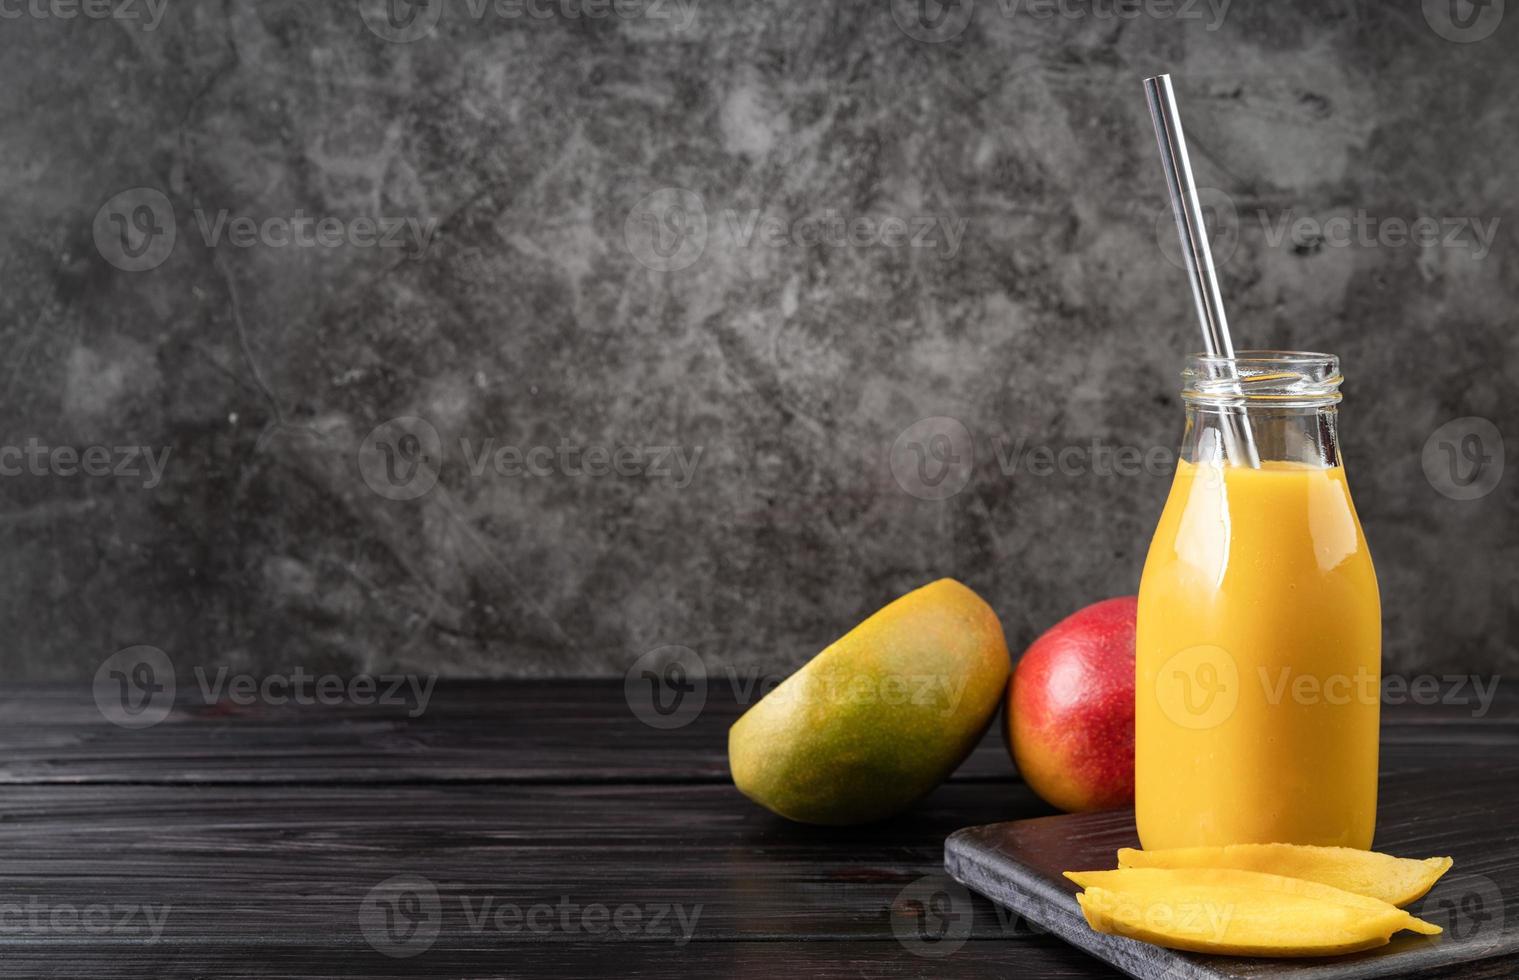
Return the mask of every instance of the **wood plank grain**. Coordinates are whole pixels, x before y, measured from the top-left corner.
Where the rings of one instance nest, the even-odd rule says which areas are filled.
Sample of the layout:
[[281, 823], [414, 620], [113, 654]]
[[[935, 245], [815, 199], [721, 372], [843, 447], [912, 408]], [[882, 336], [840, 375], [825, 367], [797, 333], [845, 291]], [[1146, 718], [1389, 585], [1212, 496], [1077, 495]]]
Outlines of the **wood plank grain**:
[[[272, 936], [358, 936], [360, 907], [369, 890], [397, 874], [421, 875], [442, 895], [444, 934], [465, 940], [472, 935], [469, 918], [488, 901], [522, 907], [561, 903], [702, 908], [692, 938], [700, 941], [877, 938], [920, 925], [925, 909], [973, 939], [1027, 935], [1027, 926], [978, 899], [964, 905], [939, 875], [944, 837], [961, 827], [1051, 812], [1022, 788], [949, 783], [908, 815], [867, 828], [808, 828], [774, 818], [724, 786], [458, 786], [358, 787], [16, 786], [6, 790], [0, 812], [0, 881], [11, 901], [46, 908], [93, 903], [170, 906], [163, 934], [177, 943], [216, 939], [259, 945]], [[1408, 853], [1468, 853], [1474, 838], [1490, 842], [1463, 860], [1463, 871], [1496, 875], [1518, 846], [1499, 791], [1519, 782], [1519, 762], [1495, 763], [1386, 783], [1382, 825]], [[1499, 847], [1478, 829], [1504, 828]], [[1433, 814], [1460, 813], [1462, 820], [1434, 819]]]
[[[745, 708], [741, 687], [712, 686], [702, 711], [685, 727], [662, 731], [643, 724], [628, 706], [620, 681], [533, 681], [529, 682], [445, 681], [438, 684], [424, 712], [412, 718], [408, 706], [288, 705], [183, 704], [155, 728], [124, 730], [104, 720], [87, 685], [19, 685], [0, 693], [0, 783], [364, 783], [445, 782], [718, 783], [727, 782], [726, 732]], [[1418, 770], [1441, 766], [1452, 755], [1519, 749], [1519, 698], [1503, 689], [1489, 711], [1480, 717], [1467, 705], [1389, 706], [1384, 712], [1384, 767]], [[1018, 779], [995, 725], [952, 778], [956, 781], [1010, 783]]]
[[[994, 730], [953, 780], [907, 814], [876, 826], [840, 830], [791, 825], [743, 799], [727, 782], [726, 729], [744, 705], [716, 690], [691, 725], [665, 732], [637, 720], [616, 682], [442, 683], [419, 718], [396, 706], [201, 705], [177, 710], [155, 728], [132, 732], [105, 723], [86, 688], [51, 685], [0, 696], [0, 955], [8, 971], [59, 975], [190, 976], [642, 975], [972, 976], [1113, 976], [1109, 969], [955, 884], [942, 873], [942, 841], [962, 826], [1052, 814], [1016, 777]], [[1506, 818], [1491, 792], [1493, 779], [1515, 782], [1519, 719], [1506, 701], [1484, 719], [1436, 709], [1390, 709], [1384, 733], [1384, 815], [1429, 798], [1486, 822]], [[414, 960], [383, 957], [365, 937], [365, 903], [372, 889], [398, 874], [422, 875], [438, 896], [437, 938]], [[488, 909], [636, 908], [647, 924], [655, 907], [687, 912], [690, 934], [595, 933], [583, 914], [541, 932], [483, 918]], [[99, 905], [140, 910], [136, 925], [89, 935], [67, 917]], [[1429, 815], [1416, 829], [1433, 852], [1458, 829]], [[147, 913], [168, 908], [154, 940]]]
[[[713, 687], [701, 712], [685, 727], [663, 730], [647, 726], [630, 710], [619, 681], [440, 682], [423, 712], [415, 718], [407, 706], [218, 704], [181, 703], [160, 725], [129, 731], [104, 720], [87, 685], [32, 685], [8, 689], [0, 699], [0, 783], [75, 782], [280, 783], [294, 781], [362, 783], [425, 781], [725, 782], [729, 779], [726, 752], [727, 729], [746, 708], [729, 690]], [[961, 780], [1015, 782], [1016, 772], [995, 731], [991, 733], [954, 777]]]
[[[909, 816], [863, 829], [808, 828], [774, 818], [725, 786], [435, 785], [407, 787], [159, 786], [14, 786], [4, 791], [0, 820], [0, 944], [59, 938], [45, 925], [7, 934], [5, 901], [42, 909], [97, 904], [169, 911], [159, 934], [172, 943], [219, 941], [255, 945], [301, 937], [309, 943], [337, 936], [360, 942], [360, 906], [371, 889], [397, 874], [422, 875], [440, 895], [444, 938], [467, 942], [476, 935], [469, 918], [492, 906], [663, 906], [699, 910], [693, 940], [883, 938], [916, 919], [908, 888], [925, 878], [942, 885], [942, 839], [957, 827], [998, 818], [1051, 812], [1021, 786], [995, 787], [970, 784], [944, 786]], [[962, 911], [977, 938], [1027, 935], [1029, 930], [980, 900]], [[557, 925], [542, 935], [518, 928], [516, 938], [526, 941], [563, 938]], [[147, 937], [142, 915], [128, 938]]]
[[[485, 940], [468, 949], [437, 945], [413, 959], [392, 959], [367, 949], [336, 945], [309, 947], [286, 945], [251, 948], [221, 945], [168, 948], [96, 944], [6, 951], [4, 970], [14, 976], [67, 976], [84, 980], [165, 980], [172, 978], [287, 978], [293, 980], [360, 978], [411, 980], [422, 976], [511, 980], [541, 977], [637, 977], [646, 980], [690, 980], [695, 977], [734, 980], [774, 980], [779, 977], [836, 980], [894, 977], [928, 980], [965, 980], [1004, 977], [1020, 980], [1105, 980], [1122, 975], [1064, 943], [1043, 939], [970, 942], [946, 956], [931, 959], [913, 956], [894, 941], [777, 943], [767, 942], [694, 943], [684, 947], [630, 942], [516, 944]], [[1469, 979], [1490, 980], [1494, 974]]]

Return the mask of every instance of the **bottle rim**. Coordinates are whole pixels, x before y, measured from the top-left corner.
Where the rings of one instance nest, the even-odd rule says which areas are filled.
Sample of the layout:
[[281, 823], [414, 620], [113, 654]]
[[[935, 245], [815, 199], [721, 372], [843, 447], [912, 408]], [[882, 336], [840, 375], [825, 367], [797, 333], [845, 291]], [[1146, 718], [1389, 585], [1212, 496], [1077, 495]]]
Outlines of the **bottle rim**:
[[1244, 350], [1232, 358], [1202, 353], [1188, 354], [1183, 374], [1182, 398], [1189, 404], [1254, 408], [1316, 408], [1334, 405], [1342, 399], [1339, 388], [1343, 380], [1337, 355], [1320, 352], [1273, 350]]

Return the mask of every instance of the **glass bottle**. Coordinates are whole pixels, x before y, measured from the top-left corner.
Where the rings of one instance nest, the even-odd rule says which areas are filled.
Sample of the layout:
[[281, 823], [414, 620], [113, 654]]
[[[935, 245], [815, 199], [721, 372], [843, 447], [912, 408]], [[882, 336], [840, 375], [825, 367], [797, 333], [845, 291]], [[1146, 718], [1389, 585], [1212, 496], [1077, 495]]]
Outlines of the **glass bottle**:
[[1378, 766], [1381, 623], [1376, 575], [1342, 467], [1337, 432], [1340, 375], [1337, 357], [1315, 352], [1243, 351], [1234, 360], [1194, 354], [1183, 371], [1186, 426], [1177, 472], [1148, 554], [1139, 593], [1136, 647], [1136, 820], [1144, 848], [1280, 842], [1370, 848], [1374, 831]]

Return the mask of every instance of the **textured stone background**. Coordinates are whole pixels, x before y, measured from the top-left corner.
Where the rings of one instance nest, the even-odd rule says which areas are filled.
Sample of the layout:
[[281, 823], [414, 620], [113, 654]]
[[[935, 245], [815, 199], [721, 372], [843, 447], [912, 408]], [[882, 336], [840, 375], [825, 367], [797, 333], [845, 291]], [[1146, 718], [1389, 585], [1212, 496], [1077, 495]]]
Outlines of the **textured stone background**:
[[[1518, 433], [1519, 10], [1471, 44], [1440, 36], [1440, 3], [1269, 2], [1112, 17], [1113, 8], [966, 0], [933, 26], [888, 3], [667, 3], [604, 17], [481, 15], [460, 0], [399, 29], [350, 2], [170, 2], [158, 23], [26, 15], [0, 23], [4, 377], [0, 445], [168, 447], [163, 479], [50, 474], [1, 478], [0, 629], [11, 676], [86, 676], [115, 648], [153, 643], [184, 663], [275, 669], [431, 670], [460, 675], [616, 674], [647, 649], [681, 643], [722, 664], [783, 671], [895, 594], [943, 574], [961, 578], [993, 602], [1016, 646], [1084, 602], [1134, 589], [1167, 478], [1003, 473], [1010, 445], [1171, 447], [1181, 431], [1176, 372], [1196, 333], [1183, 276], [1165, 257], [1172, 233], [1139, 78], [1174, 71], [1201, 182], [1216, 189], [1224, 272], [1240, 345], [1330, 349], [1345, 358], [1344, 450], [1383, 586], [1390, 668], [1499, 671], [1519, 665], [1519, 493], [1512, 473], [1480, 500], [1451, 500], [1425, 478], [1425, 441], [1447, 420], [1476, 415]], [[436, 233], [405, 248], [212, 242], [218, 212], [234, 217], [408, 218]], [[1275, 238], [1274, 221], [1356, 215], [1499, 221], [1490, 250]], [[907, 426], [930, 415], [957, 418], [975, 442], [943, 501], [904, 493], [889, 449]], [[471, 473], [469, 458], [487, 438], [497, 447], [621, 447], [631, 475]], [[936, 236], [912, 242], [817, 243], [807, 217], [932, 219]], [[651, 447], [678, 446], [698, 465], [688, 481], [645, 472]], [[130, 272], [119, 223], [155, 266]]]

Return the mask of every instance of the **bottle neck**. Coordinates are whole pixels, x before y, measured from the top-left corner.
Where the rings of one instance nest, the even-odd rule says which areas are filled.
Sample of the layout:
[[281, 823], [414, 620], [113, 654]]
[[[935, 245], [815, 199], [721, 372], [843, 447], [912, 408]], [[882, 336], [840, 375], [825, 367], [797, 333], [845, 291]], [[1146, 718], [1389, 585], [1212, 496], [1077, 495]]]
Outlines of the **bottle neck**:
[[[1340, 465], [1336, 406], [1328, 405], [1319, 407], [1285, 408], [1248, 407], [1243, 410], [1260, 462], [1285, 462], [1317, 467], [1332, 467]], [[1181, 458], [1193, 464], [1224, 465], [1229, 425], [1236, 424], [1240, 409], [1191, 404], [1187, 406], [1186, 428], [1181, 447]], [[1235, 413], [1235, 422], [1228, 417], [1231, 412]]]
[[1252, 454], [1263, 463], [1282, 462], [1321, 467], [1339, 466], [1340, 460], [1337, 430], [1340, 376], [1338, 358], [1328, 354], [1281, 351], [1245, 351], [1232, 358], [1198, 354], [1187, 358], [1182, 396], [1187, 408], [1187, 426], [1180, 455], [1191, 463], [1246, 465]]

